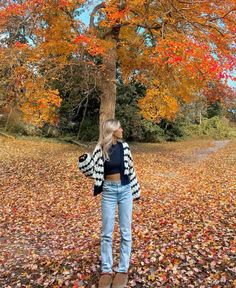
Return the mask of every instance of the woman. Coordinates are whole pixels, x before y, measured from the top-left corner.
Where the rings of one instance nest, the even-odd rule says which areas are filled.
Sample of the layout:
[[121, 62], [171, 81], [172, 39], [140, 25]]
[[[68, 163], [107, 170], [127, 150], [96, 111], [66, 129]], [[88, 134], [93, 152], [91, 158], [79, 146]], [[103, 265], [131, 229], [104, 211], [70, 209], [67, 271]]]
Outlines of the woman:
[[[128, 271], [131, 253], [132, 235], [131, 230], [132, 216], [133, 200], [140, 199], [140, 188], [133, 165], [132, 155], [128, 144], [122, 140], [123, 136], [123, 130], [118, 120], [114, 119], [108, 119], [103, 123], [100, 137], [91, 157], [88, 153], [81, 155], [79, 161], [79, 168], [85, 175], [95, 180], [94, 191], [94, 197], [102, 192], [101, 209], [102, 207], [102, 222], [101, 245], [101, 275], [98, 288], [106, 288], [110, 287], [117, 288], [125, 287], [128, 280]], [[120, 257], [119, 267], [113, 280], [113, 275], [112, 266], [113, 262], [112, 257], [112, 236], [114, 228], [116, 206], [118, 205], [119, 222], [121, 238]]]

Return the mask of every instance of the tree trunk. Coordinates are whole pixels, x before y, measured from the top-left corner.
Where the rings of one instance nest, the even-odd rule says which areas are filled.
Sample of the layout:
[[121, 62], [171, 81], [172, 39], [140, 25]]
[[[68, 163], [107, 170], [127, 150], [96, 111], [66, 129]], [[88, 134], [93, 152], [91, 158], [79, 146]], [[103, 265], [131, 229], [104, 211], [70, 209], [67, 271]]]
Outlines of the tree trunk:
[[114, 43], [113, 49], [109, 50], [109, 54], [103, 56], [103, 60], [104, 70], [101, 77], [101, 94], [100, 98], [101, 102], [100, 103], [99, 124], [99, 136], [101, 132], [101, 126], [104, 121], [110, 118], [114, 118], [115, 116], [116, 98], [116, 63], [117, 57], [116, 44], [114, 40], [113, 39]]
[[10, 107], [10, 113], [8, 115], [7, 120], [5, 124], [5, 129], [3, 130], [7, 131], [8, 129], [8, 125], [11, 117], [12, 111], [13, 113], [13, 109], [14, 108]]
[[[102, 8], [106, 7], [106, 3], [103, 2], [95, 6], [91, 14], [90, 21], [90, 29], [98, 32], [100, 38], [108, 41], [112, 46], [107, 54], [103, 56], [103, 67], [104, 69], [102, 73], [101, 78], [100, 88], [101, 88], [99, 120], [99, 137], [101, 134], [101, 129], [102, 123], [106, 120], [110, 118], [115, 118], [116, 96], [116, 73], [117, 51], [117, 45], [119, 38], [120, 26], [119, 24], [107, 29], [102, 34], [100, 30], [95, 24], [95, 14]], [[126, 0], [118, 0], [117, 4], [120, 10], [124, 9], [126, 5]]]

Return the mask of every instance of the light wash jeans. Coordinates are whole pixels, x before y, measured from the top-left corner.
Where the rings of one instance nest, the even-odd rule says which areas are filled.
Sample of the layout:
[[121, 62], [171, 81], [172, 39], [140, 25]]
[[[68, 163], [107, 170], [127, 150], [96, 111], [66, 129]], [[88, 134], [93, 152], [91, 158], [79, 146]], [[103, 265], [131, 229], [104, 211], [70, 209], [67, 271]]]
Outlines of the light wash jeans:
[[120, 260], [118, 268], [115, 272], [128, 272], [129, 265], [131, 253], [132, 237], [131, 227], [132, 219], [133, 199], [130, 184], [125, 185], [121, 185], [121, 181], [111, 181], [105, 180], [103, 186], [101, 208], [102, 206], [102, 222], [101, 245], [101, 268], [102, 272], [113, 272], [112, 269], [113, 262], [112, 253], [112, 236], [114, 228], [115, 220], [116, 208], [118, 203], [119, 224], [121, 240], [120, 243]]

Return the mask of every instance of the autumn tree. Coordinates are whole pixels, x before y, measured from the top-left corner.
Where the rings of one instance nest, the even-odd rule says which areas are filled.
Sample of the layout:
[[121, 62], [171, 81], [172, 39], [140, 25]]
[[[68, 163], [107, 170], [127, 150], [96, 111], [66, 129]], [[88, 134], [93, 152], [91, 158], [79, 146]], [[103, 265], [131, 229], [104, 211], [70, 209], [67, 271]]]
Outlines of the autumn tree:
[[[55, 83], [60, 80], [65, 70], [75, 71], [77, 66], [80, 66], [84, 74], [96, 77], [94, 70], [94, 63], [89, 64], [89, 57], [84, 56], [85, 52], [83, 48], [79, 49], [75, 40], [77, 36], [81, 34], [82, 25], [80, 21], [75, 19], [77, 15], [77, 10], [82, 5], [83, 1], [67, 1], [63, 0], [55, 1], [36, 0], [30, 1], [0, 1], [0, 29], [1, 33], [0, 46], [0, 70], [1, 80], [0, 84], [1, 94], [1, 106], [10, 109], [10, 115], [12, 109], [17, 109], [22, 113], [23, 119], [27, 122], [41, 127], [46, 123], [56, 124], [59, 120], [58, 115], [58, 111], [62, 100]], [[84, 81], [84, 87], [80, 88], [89, 91], [91, 87], [86, 87], [89, 81]], [[66, 90], [71, 82], [68, 78]], [[82, 95], [78, 95], [79, 100], [83, 100]], [[96, 50], [94, 53], [90, 50], [91, 54], [96, 55]], [[92, 47], [96, 48], [95, 43]]]
[[146, 85], [147, 89], [146, 96], [138, 102], [145, 118], [158, 122], [162, 118], [173, 119], [180, 107], [181, 103], [193, 101], [199, 93], [207, 89], [209, 82], [219, 81], [226, 82], [235, 63], [235, 43], [234, 36], [235, 30], [236, 10], [235, 1], [181, 1], [177, 0], [151, 1], [128, 0], [126, 1], [105, 1], [95, 7], [91, 15], [89, 35], [104, 39], [110, 47], [109, 52], [103, 56], [104, 71], [102, 75], [103, 79], [100, 116], [100, 122], [109, 117], [113, 117], [116, 98], [116, 86], [115, 69], [117, 62], [121, 68], [124, 81], [136, 80]]
[[[159, 1], [117, 0], [105, 1], [95, 6], [91, 14], [89, 29], [85, 29], [75, 17], [75, 13], [88, 1], [60, 0], [28, 0], [24, 1], [1, 1], [0, 24], [2, 33], [9, 30], [7, 48], [1, 44], [0, 56], [5, 64], [4, 73], [10, 73], [11, 77], [3, 85], [13, 93], [12, 99], [19, 101], [23, 111], [32, 111], [32, 115], [40, 112], [46, 122], [53, 118], [47, 113], [60, 105], [60, 98], [56, 90], [51, 89], [49, 82], [60, 72], [60, 66], [71, 64], [67, 61], [70, 57], [85, 61], [90, 65], [99, 69], [98, 77], [95, 82], [101, 88], [100, 105], [100, 124], [106, 119], [115, 116], [116, 92], [116, 68], [121, 69], [124, 82], [137, 81], [147, 87], [146, 94], [138, 103], [144, 117], [158, 123], [162, 118], [173, 119], [182, 104], [190, 102], [208, 89], [210, 83], [217, 81], [225, 84], [235, 64], [235, 13], [236, 9], [234, 0], [224, 1], [214, 0], [165, 0]], [[14, 64], [8, 65], [7, 56], [13, 53], [9, 58]], [[86, 55], [94, 55], [94, 63], [89, 59]], [[35, 44], [30, 47], [29, 38]], [[23, 102], [18, 96], [22, 94]]]

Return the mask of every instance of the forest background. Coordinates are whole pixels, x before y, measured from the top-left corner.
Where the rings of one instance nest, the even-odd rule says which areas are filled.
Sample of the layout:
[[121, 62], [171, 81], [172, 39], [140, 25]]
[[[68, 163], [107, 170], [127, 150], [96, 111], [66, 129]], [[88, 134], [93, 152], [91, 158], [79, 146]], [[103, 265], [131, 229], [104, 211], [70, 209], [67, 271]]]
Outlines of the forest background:
[[[235, 137], [236, 113], [235, 78], [235, 42], [233, 37], [235, 30], [235, 6], [229, 0], [227, 5], [218, 6], [217, 1], [192, 1], [192, 3], [177, 1], [161, 1], [161, 6], [154, 1], [142, 1], [143, 5], [139, 6], [139, 1], [114, 1], [103, 2], [99, 4], [94, 1], [35, 1], [1, 1], [0, 76], [0, 106], [1, 112], [0, 117], [1, 133], [46, 137], [54, 137], [68, 141], [97, 141], [99, 134], [99, 120], [104, 113], [104, 119], [114, 116], [119, 119], [124, 127], [124, 138], [130, 141], [151, 142], [172, 141], [193, 137], [221, 139]], [[113, 55], [114, 42], [119, 57], [112, 59], [115, 64], [115, 77], [106, 80], [112, 60], [107, 60], [105, 55]], [[106, 93], [110, 94], [107, 99], [111, 106], [101, 107]], [[184, 28], [195, 33], [185, 38], [179, 35], [184, 33]], [[83, 15], [91, 21], [89, 26], [83, 23]], [[143, 17], [148, 10], [150, 15], [147, 22]], [[179, 24], [187, 27], [177, 30]], [[196, 8], [201, 9], [196, 16]], [[145, 62], [146, 68], [142, 70]], [[108, 113], [113, 109], [112, 115]]]

